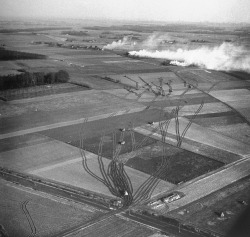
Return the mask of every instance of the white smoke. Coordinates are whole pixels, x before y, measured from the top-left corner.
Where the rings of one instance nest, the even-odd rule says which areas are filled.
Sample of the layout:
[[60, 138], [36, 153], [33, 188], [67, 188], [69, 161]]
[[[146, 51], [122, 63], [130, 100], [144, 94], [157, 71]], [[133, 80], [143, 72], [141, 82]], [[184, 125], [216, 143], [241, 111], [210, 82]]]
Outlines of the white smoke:
[[122, 49], [126, 48], [133, 49], [133, 47], [136, 43], [137, 42], [132, 42], [130, 38], [131, 37], [126, 36], [121, 40], [111, 42], [113, 43], [107, 44], [107, 45], [103, 47], [103, 49], [107, 49], [111, 50], [116, 49]]
[[126, 36], [122, 39], [117, 41], [113, 41], [113, 42], [103, 47], [103, 50], [108, 49], [110, 50], [117, 49], [133, 50], [144, 49], [150, 50], [157, 49], [163, 40], [170, 40], [170, 37], [166, 34], [155, 33], [151, 35], [149, 35], [145, 40], [138, 42], [140, 41], [134, 41], [130, 39], [133, 37], [129, 36]]
[[139, 57], [157, 58], [162, 59], [166, 59], [174, 61], [178, 61], [180, 66], [181, 64], [184, 66], [194, 65], [208, 69], [229, 71], [232, 70], [239, 70], [243, 71], [250, 72], [250, 52], [245, 49], [245, 48], [241, 46], [237, 46], [230, 43], [224, 43], [218, 46], [212, 48], [203, 46], [199, 48], [190, 50], [186, 49], [179, 49], [175, 51], [171, 50], [153, 51], [144, 50], [137, 51], [133, 51], [129, 52], [129, 55]]
[[161, 43], [163, 39], [169, 38], [168, 36], [164, 34], [165, 35], [157, 33], [156, 33], [154, 34], [153, 34], [147, 37], [147, 39], [146, 39], [140, 43], [140, 48], [145, 49], [151, 50], [153, 49], [157, 49], [158, 47]]
[[175, 60], [172, 61], [170, 61], [171, 66], [172, 65], [181, 66], [186, 67], [184, 66], [188, 66], [190, 65], [184, 62], [182, 62]]

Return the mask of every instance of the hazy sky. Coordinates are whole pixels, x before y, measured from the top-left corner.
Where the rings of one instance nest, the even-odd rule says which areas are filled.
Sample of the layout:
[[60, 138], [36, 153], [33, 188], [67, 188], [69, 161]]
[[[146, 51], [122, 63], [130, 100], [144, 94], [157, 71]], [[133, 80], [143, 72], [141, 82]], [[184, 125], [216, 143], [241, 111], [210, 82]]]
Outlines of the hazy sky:
[[250, 23], [250, 0], [0, 0], [0, 16], [23, 17], [39, 17], [80, 18], [98, 18], [136, 20], [143, 20], [176, 21], [185, 21], [198, 22], [202, 21], [219, 22], [246, 22]]

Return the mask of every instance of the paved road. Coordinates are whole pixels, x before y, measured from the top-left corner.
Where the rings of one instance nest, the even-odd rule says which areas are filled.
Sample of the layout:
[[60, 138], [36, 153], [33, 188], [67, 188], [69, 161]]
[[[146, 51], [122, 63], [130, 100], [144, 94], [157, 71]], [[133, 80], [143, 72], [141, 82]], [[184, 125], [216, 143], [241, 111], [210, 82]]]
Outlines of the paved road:
[[55, 182], [50, 180], [38, 178], [31, 175], [18, 173], [14, 171], [0, 168], [0, 178], [15, 183], [20, 185], [26, 187], [39, 191], [60, 197], [76, 201], [77, 202], [87, 204], [101, 210], [110, 210], [104, 200], [104, 199], [108, 200], [110, 198], [106, 196], [101, 196], [100, 194], [96, 195], [97, 194], [81, 189], [80, 191], [72, 188], [64, 184]]
[[[185, 136], [189, 139], [198, 141], [201, 143], [209, 144], [210, 146], [219, 148], [223, 150], [228, 150], [231, 152], [241, 155], [242, 159], [229, 164], [225, 166], [221, 169], [217, 171], [211, 173], [202, 178], [198, 178], [194, 180], [184, 184], [173, 190], [179, 191], [184, 193], [186, 195], [184, 197], [174, 202], [169, 204], [169, 208], [168, 211], [171, 211], [186, 205], [190, 203], [208, 195], [211, 193], [223, 188], [238, 180], [250, 175], [250, 148], [244, 143], [238, 141], [197, 125], [192, 126]], [[144, 128], [140, 127], [134, 130], [145, 135], [150, 135], [152, 128], [148, 126]], [[168, 131], [170, 133], [175, 134], [175, 128], [174, 121], [171, 121]], [[156, 132], [151, 136], [157, 139], [161, 140], [161, 135]], [[165, 139], [172, 144], [176, 143], [176, 138], [169, 138]], [[187, 120], [182, 118], [179, 120], [185, 125], [187, 122]], [[180, 126], [180, 131], [183, 131], [183, 126]]]
[[169, 204], [168, 207], [168, 212], [184, 206], [199, 199], [204, 197], [229, 185], [234, 182], [250, 175], [250, 158], [246, 158], [235, 162], [226, 166], [222, 169], [209, 175], [179, 187], [174, 190], [182, 192], [186, 195], [184, 197], [176, 201]]
[[[173, 235], [177, 237], [202, 237], [207, 236], [205, 237], [211, 236], [215, 236], [219, 237], [223, 235], [218, 233], [214, 233], [210, 235], [210, 232], [206, 230], [206, 234], [205, 235], [204, 230], [198, 230], [198, 228], [194, 227], [188, 228], [186, 225], [186, 227], [176, 220], [172, 219], [168, 219], [168, 221], [165, 221], [153, 216], [145, 215], [137, 213], [132, 212], [128, 212], [119, 214], [137, 222], [145, 224], [160, 230], [168, 234], [171, 236]], [[217, 235], [212, 235], [215, 234]]]

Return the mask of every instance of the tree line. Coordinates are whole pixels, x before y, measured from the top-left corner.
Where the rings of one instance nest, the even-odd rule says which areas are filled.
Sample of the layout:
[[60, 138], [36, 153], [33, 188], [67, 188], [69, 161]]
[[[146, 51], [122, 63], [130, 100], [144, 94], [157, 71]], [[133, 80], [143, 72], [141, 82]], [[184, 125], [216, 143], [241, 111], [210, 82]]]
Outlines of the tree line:
[[2, 47], [0, 47], [0, 61], [16, 60], [27, 59], [44, 59], [48, 58], [44, 55], [37, 54], [24, 52], [17, 51], [7, 50]]
[[68, 72], [63, 70], [59, 70], [58, 72], [51, 72], [47, 73], [41, 72], [24, 72], [20, 74], [16, 74], [16, 75], [12, 74], [5, 76], [0, 76], [0, 90], [14, 89], [35, 86], [50, 84], [61, 83], [65, 83], [70, 80]]

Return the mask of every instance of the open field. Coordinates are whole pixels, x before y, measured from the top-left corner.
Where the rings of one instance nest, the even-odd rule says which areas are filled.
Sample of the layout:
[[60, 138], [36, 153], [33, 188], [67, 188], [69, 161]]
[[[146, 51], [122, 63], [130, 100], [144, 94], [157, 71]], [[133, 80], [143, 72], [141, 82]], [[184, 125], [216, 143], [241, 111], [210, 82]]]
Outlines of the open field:
[[113, 237], [120, 236], [120, 235], [128, 237], [139, 236], [154, 236], [154, 234], [157, 234], [157, 231], [149, 228], [145, 225], [131, 221], [128, 219], [123, 218], [119, 216], [114, 216], [98, 224], [90, 226], [74, 233], [68, 236], [73, 237], [77, 237], [86, 236], [95, 237], [97, 236], [104, 237], [108, 236]]
[[[0, 188], [3, 193], [1, 201], [0, 222], [11, 236], [53, 236], [60, 232], [72, 236], [167, 236], [158, 229], [151, 229], [155, 224], [143, 218], [135, 223], [127, 212], [137, 210], [148, 210], [156, 216], [163, 215], [211, 231], [226, 233], [233, 224], [243, 207], [237, 200], [249, 198], [250, 127], [250, 76], [246, 71], [226, 71], [191, 65], [187, 66], [175, 66], [167, 59], [132, 56], [127, 52], [142, 50], [149, 52], [192, 50], [218, 47], [225, 45], [244, 46], [245, 53], [250, 49], [249, 30], [240, 26], [230, 26], [167, 24], [113, 24], [109, 22], [73, 21], [63, 22], [0, 22], [0, 45], [11, 58], [0, 61], [1, 77], [30, 73], [29, 83], [34, 82], [34, 74], [45, 75], [64, 70], [70, 75], [67, 83], [49, 84], [0, 91]], [[160, 209], [153, 209], [146, 204], [174, 192], [180, 192], [183, 196]], [[214, 213], [219, 210], [225, 210], [225, 219], [219, 219]], [[105, 211], [97, 210], [99, 200], [105, 200], [102, 204]], [[46, 188], [43, 194], [30, 188], [38, 189], [41, 185]], [[174, 236], [186, 236], [177, 231]], [[200, 232], [192, 236], [204, 236]], [[10, 181], [29, 187], [18, 186]], [[146, 222], [148, 226], [140, 224]]]
[[[182, 182], [187, 181], [207, 172], [217, 168], [223, 165], [223, 163], [210, 159], [201, 156], [196, 154], [166, 145], [164, 148], [166, 151], [165, 159], [169, 159], [168, 170], [167, 168], [160, 178], [176, 184]], [[149, 174], [154, 174], [159, 168], [162, 162], [163, 146], [161, 143], [153, 139], [148, 139], [143, 143], [143, 147], [139, 146], [140, 150], [133, 151], [133, 145], [131, 139], [131, 133], [126, 133], [123, 139], [126, 143], [126, 146], [121, 148], [119, 159], [125, 161], [127, 166], [132, 168], [143, 172]], [[98, 153], [98, 149], [100, 142], [100, 136], [84, 140], [83, 148], [96, 154]], [[109, 147], [112, 147], [112, 134], [105, 134], [105, 140], [104, 144], [102, 148], [102, 152], [103, 156], [112, 159], [112, 149]], [[143, 137], [141, 134], [135, 133], [134, 134], [135, 143], [139, 144], [147, 137]], [[119, 138], [120, 136], [119, 132], [114, 134]], [[73, 145], [76, 143], [70, 143]], [[185, 159], [181, 158], [185, 156]]]
[[[50, 195], [23, 187], [0, 179], [1, 197], [0, 203], [1, 209], [1, 213], [0, 218], [1, 224], [5, 229], [9, 236], [14, 236], [21, 237], [30, 235], [47, 236], [52, 236], [70, 227], [74, 227], [78, 224], [86, 222], [102, 214], [99, 210], [96, 210], [92, 207], [72, 202]], [[71, 216], [71, 218], [67, 217]]]
[[38, 86], [33, 87], [29, 87], [21, 89], [12, 89], [8, 90], [0, 91], [0, 97], [4, 98], [8, 101], [21, 99], [37, 97], [49, 95], [66, 93], [80, 91], [89, 89], [85, 86], [80, 86], [73, 84], [68, 83], [64, 83], [62, 84], [54, 84]]
[[[1, 161], [2, 167], [42, 177], [73, 186], [89, 190], [109, 196], [110, 193], [105, 186], [85, 171], [82, 162], [82, 158], [79, 149], [72, 146], [43, 136], [34, 135], [27, 138], [25, 146], [16, 146], [15, 149], [8, 150], [6, 146], [6, 151], [1, 153]], [[135, 191], [137, 190], [147, 178], [147, 174], [135, 170], [128, 167], [127, 166], [126, 171], [132, 183]], [[102, 177], [102, 168], [95, 154], [86, 152], [88, 168], [98, 176]], [[156, 193], [172, 188], [174, 185], [170, 183], [162, 181], [155, 190]], [[102, 161], [105, 171], [107, 167], [110, 161], [103, 156]], [[33, 159], [35, 155], [36, 159]]]
[[[170, 212], [167, 216], [172, 217], [182, 220], [181, 221], [186, 223], [191, 222], [196, 225], [204, 228], [216, 230], [217, 232], [225, 234], [231, 231], [232, 227], [239, 217], [248, 207], [240, 202], [242, 201], [249, 202], [249, 177], [235, 183], [231, 185], [227, 188], [222, 189], [200, 200], [175, 211]], [[219, 217], [219, 212], [225, 212], [225, 217], [223, 218]]]
[[[90, 119], [103, 118], [122, 113], [129, 113], [137, 110], [141, 110], [145, 107], [139, 104], [122, 100], [118, 98], [114, 99], [112, 104], [110, 104], [110, 98], [115, 97], [107, 93], [96, 91], [97, 92], [89, 91], [81, 91], [72, 93], [53, 95], [20, 100], [15, 101], [11, 101], [12, 109], [17, 108], [16, 110], [20, 116], [18, 117], [11, 117], [5, 114], [9, 111], [5, 108], [2, 112], [4, 115], [2, 119], [1, 128], [1, 135], [25, 130], [28, 130], [26, 133], [30, 133], [28, 129], [34, 128], [34, 131], [42, 131], [52, 127], [45, 127], [53, 124], [57, 127], [64, 126], [71, 123], [71, 121], [75, 121], [73, 123], [82, 123], [86, 119]], [[9, 128], [5, 125], [9, 124]], [[34, 119], [30, 120], [31, 116]], [[37, 127], [41, 129], [36, 130]], [[11, 109], [10, 113], [13, 114]], [[31, 121], [28, 124], [27, 121]], [[64, 115], [68, 114], [68, 116]]]

